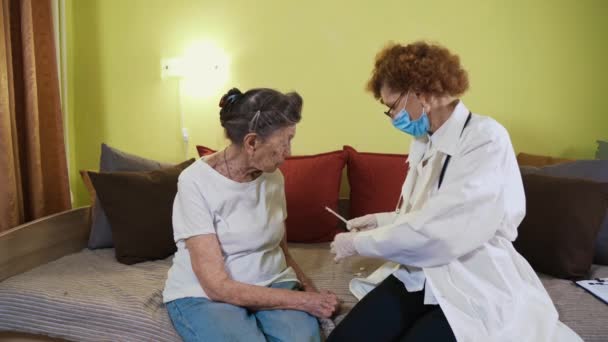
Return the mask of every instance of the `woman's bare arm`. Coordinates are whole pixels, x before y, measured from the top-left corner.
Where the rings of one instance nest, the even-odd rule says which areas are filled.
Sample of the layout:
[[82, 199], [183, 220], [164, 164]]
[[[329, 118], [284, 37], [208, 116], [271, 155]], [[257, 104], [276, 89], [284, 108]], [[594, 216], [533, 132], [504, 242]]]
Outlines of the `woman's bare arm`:
[[299, 266], [295, 260], [291, 255], [289, 251], [286, 239], [286, 234], [280, 244], [286, 258], [286, 262], [288, 266], [292, 267], [295, 272], [298, 279], [301, 283], [304, 290], [310, 292], [319, 292], [312, 280], [306, 276], [306, 275]]
[[256, 310], [285, 309], [304, 311], [318, 317], [331, 317], [338, 305], [338, 300], [335, 294], [304, 292], [270, 288], [247, 284], [232, 280], [226, 272], [219, 242], [215, 234], [205, 234], [192, 237], [186, 240], [186, 246], [190, 255], [193, 269], [203, 289], [212, 301], [223, 302]]

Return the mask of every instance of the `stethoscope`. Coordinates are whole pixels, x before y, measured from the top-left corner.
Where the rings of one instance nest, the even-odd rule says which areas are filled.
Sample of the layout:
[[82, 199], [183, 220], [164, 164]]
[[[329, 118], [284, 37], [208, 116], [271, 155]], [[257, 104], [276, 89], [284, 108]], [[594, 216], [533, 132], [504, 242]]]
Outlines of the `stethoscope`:
[[[451, 157], [451, 155], [447, 155], [442, 167], [442, 169], [439, 178], [438, 184], [438, 188], [437, 189], [439, 190], [443, 182], [444, 176], [450, 161]], [[396, 206], [395, 213], [398, 214], [401, 212], [401, 207], [403, 203], [403, 192], [402, 192], [399, 198]], [[467, 126], [472, 116], [472, 112], [469, 112], [468, 116], [465, 122], [461, 131], [460, 136], [462, 136], [462, 134]]]

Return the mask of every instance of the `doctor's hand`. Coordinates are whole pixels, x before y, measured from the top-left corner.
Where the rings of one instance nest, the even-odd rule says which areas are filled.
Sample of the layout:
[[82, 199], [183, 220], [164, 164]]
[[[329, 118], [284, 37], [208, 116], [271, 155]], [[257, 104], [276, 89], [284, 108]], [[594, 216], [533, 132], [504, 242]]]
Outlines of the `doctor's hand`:
[[343, 259], [348, 257], [353, 256], [358, 254], [354, 245], [354, 238], [357, 233], [351, 232], [341, 233], [336, 235], [333, 241], [330, 246], [330, 252], [335, 254], [334, 261], [338, 262]]
[[376, 228], [378, 225], [376, 218], [374, 214], [369, 214], [349, 220], [347, 224], [347, 229], [357, 231], [368, 230]]

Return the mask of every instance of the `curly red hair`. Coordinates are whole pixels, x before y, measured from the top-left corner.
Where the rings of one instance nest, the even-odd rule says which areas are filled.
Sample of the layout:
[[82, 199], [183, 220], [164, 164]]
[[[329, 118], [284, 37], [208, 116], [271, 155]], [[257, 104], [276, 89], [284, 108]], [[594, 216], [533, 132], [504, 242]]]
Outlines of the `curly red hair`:
[[377, 54], [372, 75], [367, 84], [367, 90], [373, 93], [376, 99], [380, 99], [380, 90], [385, 84], [392, 89], [403, 91], [410, 90], [437, 96], [443, 96], [447, 95], [458, 97], [468, 89], [469, 85], [467, 72], [461, 67], [459, 57], [444, 47], [424, 42], [416, 42], [405, 46], [398, 44], [390, 43]]

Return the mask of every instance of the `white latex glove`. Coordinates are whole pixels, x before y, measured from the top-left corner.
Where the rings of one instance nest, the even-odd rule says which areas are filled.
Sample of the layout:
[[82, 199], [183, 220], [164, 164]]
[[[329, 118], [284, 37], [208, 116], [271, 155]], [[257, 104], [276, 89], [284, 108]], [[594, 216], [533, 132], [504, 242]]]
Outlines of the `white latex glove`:
[[340, 233], [336, 235], [333, 241], [330, 246], [330, 252], [335, 254], [334, 260], [337, 262], [347, 257], [353, 256], [358, 254], [355, 248], [354, 243], [354, 238], [357, 233], [351, 232], [345, 233]]
[[347, 222], [347, 230], [357, 231], [368, 230], [376, 228], [378, 224], [376, 218], [374, 214], [370, 214], [352, 219]]

